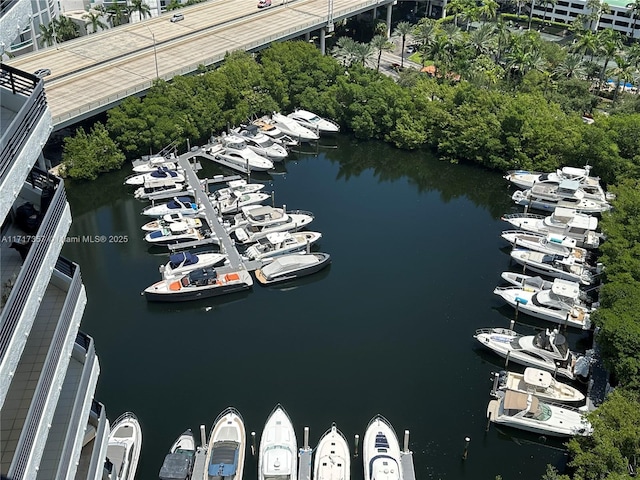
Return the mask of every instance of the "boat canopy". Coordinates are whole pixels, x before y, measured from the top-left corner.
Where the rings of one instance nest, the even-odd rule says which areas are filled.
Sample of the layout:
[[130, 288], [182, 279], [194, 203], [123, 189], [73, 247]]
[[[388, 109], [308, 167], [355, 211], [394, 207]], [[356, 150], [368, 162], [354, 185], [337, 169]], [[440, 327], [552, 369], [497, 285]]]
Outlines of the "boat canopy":
[[190, 478], [194, 457], [193, 451], [179, 450], [177, 452], [168, 454], [165, 458], [159, 474], [160, 480], [186, 480]]
[[553, 281], [551, 292], [559, 296], [568, 298], [573, 299], [578, 299], [580, 294], [579, 283], [557, 278]]
[[526, 368], [524, 374], [524, 380], [526, 384], [532, 385], [536, 387], [545, 389], [551, 386], [553, 379], [550, 373], [546, 371], [541, 370], [532, 368]]
[[179, 253], [171, 254], [169, 261], [171, 268], [176, 268], [182, 265], [186, 266], [195, 264], [199, 261], [197, 255], [190, 252], [181, 252]]
[[527, 409], [528, 403], [530, 403], [529, 411], [534, 412], [538, 409], [538, 399], [535, 397], [529, 394], [512, 390], [507, 390], [505, 393], [503, 406], [505, 410], [513, 410], [522, 411]]
[[230, 441], [221, 441], [215, 443], [212, 449], [210, 463], [208, 469], [208, 473], [210, 477], [229, 477], [235, 474], [237, 470], [239, 450], [238, 449], [239, 445], [238, 442]]
[[292, 255], [287, 255], [276, 258], [269, 264], [262, 268], [262, 272], [267, 278], [282, 271], [293, 270], [310, 266], [311, 266], [319, 262], [315, 255], [297, 254]]

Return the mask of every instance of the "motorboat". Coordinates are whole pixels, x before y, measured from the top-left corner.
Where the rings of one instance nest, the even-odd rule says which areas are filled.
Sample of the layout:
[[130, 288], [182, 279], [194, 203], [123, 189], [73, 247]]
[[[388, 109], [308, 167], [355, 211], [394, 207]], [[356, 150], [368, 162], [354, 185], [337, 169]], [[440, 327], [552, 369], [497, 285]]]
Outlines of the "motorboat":
[[297, 480], [297, 469], [298, 449], [296, 437], [292, 422], [283, 407], [279, 403], [271, 413], [266, 422], [260, 441], [258, 461], [258, 480]]
[[191, 226], [186, 222], [175, 222], [171, 223], [167, 226], [155, 231], [147, 233], [143, 239], [153, 245], [160, 245], [164, 246], [187, 242], [197, 241], [202, 240], [211, 236], [212, 232], [203, 230], [202, 220], [196, 218], [191, 220], [200, 226]]
[[565, 257], [543, 253], [521, 248], [513, 248], [510, 254], [511, 258], [519, 264], [524, 266], [528, 270], [543, 275], [578, 282], [583, 285], [591, 285], [595, 283], [603, 267], [600, 263], [594, 268], [583, 262], [577, 262], [573, 257]]
[[167, 302], [176, 302], [187, 301], [211, 297], [246, 290], [254, 284], [250, 273], [243, 269], [220, 274], [214, 267], [204, 267], [189, 272], [183, 276], [164, 279], [148, 287], [143, 293], [148, 301]]
[[574, 238], [553, 234], [544, 234], [529, 232], [522, 230], [508, 230], [502, 232], [501, 237], [515, 247], [525, 248], [530, 250], [563, 257], [570, 257], [576, 262], [585, 262], [590, 258], [586, 250], [576, 246], [577, 242]]
[[207, 267], [217, 267], [223, 265], [227, 260], [227, 255], [222, 253], [207, 252], [197, 253], [187, 252], [174, 253], [170, 255], [169, 260], [166, 264], [160, 266], [159, 270], [163, 279], [175, 278], [182, 276], [195, 269]]
[[402, 476], [400, 460], [401, 454], [399, 442], [395, 431], [388, 420], [381, 415], [376, 415], [369, 423], [366, 429], [362, 445], [362, 452], [364, 468], [364, 480], [402, 480]]
[[284, 133], [301, 142], [313, 142], [318, 140], [319, 136], [316, 132], [304, 127], [294, 120], [286, 116], [276, 112], [273, 112], [271, 117], [276, 126]]
[[158, 155], [154, 155], [143, 158], [138, 164], [133, 167], [133, 172], [138, 174], [154, 172], [159, 167], [164, 167], [170, 170], [178, 170], [179, 166], [175, 156], [172, 151], [168, 156]]
[[293, 147], [299, 145], [298, 139], [293, 138], [286, 134], [279, 128], [278, 128], [273, 120], [267, 117], [263, 117], [252, 121], [252, 125], [258, 126], [258, 132], [268, 136], [276, 142], [286, 147]]
[[241, 209], [242, 213], [235, 216], [228, 230], [233, 232], [238, 242], [244, 244], [256, 242], [270, 233], [279, 232], [300, 230], [310, 224], [314, 220], [314, 215], [310, 212], [297, 210], [291, 212], [287, 212], [285, 207], [281, 208], [266, 206], [251, 208], [255, 206], [246, 206]]
[[548, 370], [571, 380], [588, 378], [590, 367], [590, 359], [586, 356], [577, 354], [569, 350], [566, 337], [559, 333], [557, 329], [552, 330], [546, 329], [534, 335], [524, 336], [512, 330], [503, 328], [487, 328], [475, 330], [474, 338], [495, 353], [511, 362], [527, 366]]
[[143, 185], [138, 187], [134, 192], [134, 198], [142, 200], [152, 200], [164, 198], [170, 198], [175, 195], [186, 194], [190, 191], [190, 187], [183, 181], [178, 181], [171, 178], [159, 178], [157, 179], [148, 179]]
[[214, 208], [219, 215], [227, 215], [231, 213], [238, 213], [243, 206], [260, 204], [271, 197], [269, 194], [261, 192], [241, 193], [235, 193], [235, 192], [227, 196], [221, 197], [217, 200], [213, 196], [212, 203]]
[[231, 135], [223, 135], [219, 140], [223, 150], [210, 151], [217, 162], [232, 169], [244, 173], [254, 171], [254, 172], [267, 171], [274, 168], [272, 161], [258, 154], [248, 147], [244, 138], [238, 135], [233, 134]]
[[142, 446], [142, 431], [137, 417], [132, 412], [124, 412], [111, 426], [107, 446], [106, 455], [112, 465], [112, 478], [115, 480], [134, 480]]
[[255, 279], [263, 285], [267, 285], [289, 281], [318, 272], [329, 265], [331, 261], [330, 255], [326, 253], [314, 252], [307, 253], [294, 253], [280, 256], [261, 268], [254, 271]]
[[241, 127], [235, 130], [236, 133], [246, 140], [247, 146], [258, 154], [275, 162], [280, 162], [288, 157], [288, 153], [284, 145], [283, 145], [264, 133], [260, 132], [258, 125], [249, 124]]
[[263, 189], [266, 185], [258, 183], [249, 183], [243, 179], [239, 179], [235, 180], [227, 181], [227, 187], [221, 188], [213, 191], [210, 196], [217, 200], [234, 194], [245, 194], [257, 192]]
[[552, 283], [551, 288], [545, 288], [535, 291], [531, 288], [515, 286], [501, 287], [495, 287], [494, 293], [502, 298], [511, 306], [531, 316], [562, 325], [588, 330], [591, 326], [590, 316], [592, 309], [580, 300], [580, 289], [578, 283], [560, 279], [555, 279]]
[[180, 435], [176, 441], [174, 442], [164, 460], [159, 473], [159, 480], [190, 480], [194, 464], [196, 447], [193, 432], [189, 429]]
[[256, 243], [249, 246], [243, 255], [251, 260], [271, 261], [276, 257], [290, 253], [303, 251], [319, 240], [323, 235], [318, 232], [303, 231], [299, 232], [276, 232], [270, 233]]
[[320, 439], [315, 450], [313, 477], [316, 480], [350, 480], [350, 454], [347, 440], [333, 422], [330, 429], [325, 432]]
[[607, 201], [595, 199], [585, 198], [585, 192], [580, 187], [580, 183], [575, 180], [564, 180], [559, 183], [535, 183], [530, 189], [522, 190], [517, 190], [512, 194], [512, 199], [516, 204], [539, 210], [552, 211], [557, 207], [572, 208], [579, 212], [588, 214], [593, 213], [601, 213], [610, 210], [611, 206]]
[[496, 395], [507, 390], [515, 391], [528, 394], [532, 394], [540, 399], [557, 403], [577, 404], [585, 401], [585, 395], [576, 388], [567, 384], [554, 379], [550, 372], [532, 367], [528, 367], [521, 373], [503, 370], [495, 374], [494, 383], [492, 394]]
[[215, 419], [209, 439], [206, 460], [208, 479], [227, 480], [242, 480], [246, 447], [246, 434], [243, 419], [238, 411], [232, 407], [228, 407]]
[[153, 217], [163, 217], [168, 214], [180, 213], [184, 216], [195, 216], [203, 211], [203, 207], [197, 204], [191, 197], [185, 196], [177, 196], [168, 202], [147, 207], [142, 211], [142, 215]]
[[203, 226], [202, 219], [196, 217], [186, 216], [179, 212], [177, 213], [172, 213], [166, 214], [161, 218], [147, 222], [140, 228], [146, 232], [153, 232], [164, 228], [168, 228], [172, 223], [185, 223], [191, 227], [199, 228]]
[[297, 109], [286, 116], [294, 120], [302, 126], [312, 131], [317, 132], [320, 134], [331, 134], [338, 133], [340, 129], [339, 125], [335, 122], [321, 117], [309, 111], [301, 109]]
[[502, 220], [509, 223], [518, 229], [541, 234], [552, 234], [570, 237], [576, 240], [576, 245], [584, 248], [593, 249], [598, 247], [603, 236], [596, 231], [598, 223], [597, 217], [590, 215], [578, 212], [574, 209], [560, 207], [556, 207], [551, 215], [546, 216], [542, 215], [527, 213], [520, 213], [503, 215]]
[[168, 180], [177, 183], [185, 182], [185, 176], [176, 169], [171, 169], [167, 166], [159, 166], [153, 171], [145, 173], [137, 173], [126, 178], [124, 183], [127, 185], [137, 186], [141, 186], [150, 181], [157, 180]]
[[562, 437], [583, 436], [588, 436], [593, 433], [593, 429], [581, 411], [570, 406], [545, 402], [530, 394], [508, 390], [502, 396], [489, 402], [487, 410], [487, 417], [491, 422], [539, 434]]
[[[516, 272], [509, 271], [501, 272], [501, 278], [510, 284], [524, 289], [531, 292], [538, 292], [542, 290], [547, 290], [552, 288], [554, 281], [552, 280], [546, 280], [539, 276], [534, 276]], [[581, 289], [578, 294], [578, 297], [581, 302], [585, 304], [593, 304], [592, 307], [596, 308], [596, 305], [590, 297], [587, 292]]]

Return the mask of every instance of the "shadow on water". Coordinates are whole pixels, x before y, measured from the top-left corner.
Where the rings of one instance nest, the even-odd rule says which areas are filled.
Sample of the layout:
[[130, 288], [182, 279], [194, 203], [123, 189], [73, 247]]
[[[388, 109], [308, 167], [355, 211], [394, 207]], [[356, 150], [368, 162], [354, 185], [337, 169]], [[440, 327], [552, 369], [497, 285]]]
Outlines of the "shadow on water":
[[251, 294], [253, 290], [249, 289], [244, 291], [192, 301], [182, 302], [153, 302], [147, 301], [147, 311], [154, 315], [166, 315], [171, 316], [176, 313], [214, 312], [229, 305], [235, 304], [246, 300]]

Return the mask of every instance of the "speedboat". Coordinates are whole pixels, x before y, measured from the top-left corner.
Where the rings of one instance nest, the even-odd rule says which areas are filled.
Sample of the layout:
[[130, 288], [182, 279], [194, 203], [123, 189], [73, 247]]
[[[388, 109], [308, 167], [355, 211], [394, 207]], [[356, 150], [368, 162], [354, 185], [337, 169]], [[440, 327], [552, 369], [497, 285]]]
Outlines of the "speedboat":
[[298, 450], [295, 432], [291, 420], [282, 406], [278, 404], [271, 413], [268, 418], [261, 436], [259, 449], [258, 468], [258, 480], [297, 480], [297, 464]]
[[299, 144], [298, 140], [295, 139], [286, 134], [279, 128], [278, 128], [273, 120], [267, 117], [263, 117], [253, 121], [252, 124], [258, 127], [260, 133], [262, 133], [268, 136], [278, 143], [286, 147], [293, 147]]
[[319, 140], [319, 136], [316, 132], [304, 127], [294, 120], [286, 116], [276, 112], [273, 112], [271, 117], [276, 126], [286, 134], [302, 142], [311, 142]]
[[232, 223], [229, 228], [234, 234], [239, 243], [246, 244], [253, 243], [264, 237], [270, 233], [298, 230], [306, 226], [312, 222], [314, 218], [312, 212], [298, 211], [288, 212], [284, 208], [278, 208], [267, 206], [252, 208], [253, 206], [242, 207], [242, 213], [235, 216]]
[[255, 276], [257, 281], [263, 285], [267, 285], [289, 281], [315, 273], [328, 266], [331, 261], [330, 255], [326, 253], [312, 252], [307, 254], [295, 253], [279, 256], [267, 265], [254, 271]]
[[110, 430], [106, 454], [113, 467], [112, 473], [116, 474], [112, 478], [115, 480], [134, 480], [141, 450], [142, 442], [142, 431], [137, 417], [132, 412], [126, 412], [116, 419]]
[[540, 399], [553, 402], [575, 404], [584, 402], [586, 396], [576, 388], [554, 379], [550, 372], [536, 368], [530, 367], [526, 367], [523, 373], [507, 371], [502, 371], [496, 374], [493, 393], [491, 394], [498, 395], [501, 391], [510, 390], [528, 394], [532, 394]]
[[149, 179], [141, 186], [134, 191], [134, 198], [142, 200], [153, 200], [163, 198], [170, 198], [181, 193], [188, 194], [191, 188], [183, 180], [179, 181], [173, 178], [159, 178], [157, 179]]
[[562, 207], [556, 207], [551, 215], [546, 216], [542, 215], [526, 213], [511, 214], [503, 215], [502, 220], [506, 221], [518, 229], [541, 234], [553, 234], [570, 237], [576, 240], [578, 246], [586, 248], [597, 248], [603, 235], [595, 231], [598, 224], [597, 217], [590, 215], [577, 212], [576, 210]]
[[294, 120], [302, 126], [312, 131], [322, 134], [330, 134], [337, 133], [341, 130], [337, 123], [327, 119], [322, 118], [315, 114], [309, 111], [301, 109], [297, 109], [286, 116]]
[[321, 437], [315, 450], [313, 479], [318, 480], [350, 480], [350, 456], [348, 443], [346, 439], [334, 423]]
[[477, 329], [473, 337], [483, 345], [502, 357], [519, 364], [532, 367], [541, 368], [555, 373], [571, 380], [575, 380], [579, 378], [585, 379], [589, 376], [590, 360], [585, 356], [581, 356], [569, 350], [566, 338], [555, 329], [551, 331], [547, 329], [539, 332], [535, 335], [524, 336], [512, 330], [503, 328]]
[[573, 257], [565, 257], [538, 252], [527, 249], [515, 248], [511, 251], [510, 255], [513, 260], [527, 269], [536, 273], [566, 280], [578, 282], [583, 285], [591, 285], [595, 283], [597, 279], [597, 275], [602, 271], [602, 266], [600, 263], [595, 269], [584, 262], [577, 262]]
[[215, 419], [209, 439], [206, 462], [209, 479], [230, 480], [242, 480], [246, 446], [246, 436], [244, 422], [238, 411], [232, 407], [228, 407]]
[[[506, 271], [501, 273], [501, 278], [510, 284], [521, 288], [527, 291], [534, 292], [551, 289], [554, 283], [553, 280], [546, 280], [539, 276], [534, 276], [516, 272]], [[586, 304], [594, 303], [593, 301], [585, 291], [579, 289], [578, 297], [580, 301]]]
[[145, 234], [144, 240], [153, 245], [160, 245], [164, 246], [187, 242], [202, 240], [211, 236], [211, 231], [204, 232], [202, 223], [200, 219], [192, 219], [198, 226], [191, 226], [186, 222], [176, 222], [170, 223], [168, 227], [164, 227], [158, 230]]
[[267, 135], [259, 131], [258, 125], [249, 125], [243, 126], [235, 130], [236, 133], [246, 140], [247, 146], [258, 154], [275, 162], [283, 161], [288, 155], [286, 148], [283, 145]]
[[260, 204], [271, 197], [269, 194], [261, 192], [243, 193], [236, 193], [234, 192], [227, 196], [222, 196], [217, 199], [211, 197], [213, 206], [219, 215], [224, 215], [239, 212], [243, 206]]
[[179, 252], [170, 255], [169, 260], [166, 265], [161, 265], [159, 269], [163, 279], [175, 278], [182, 276], [195, 269], [207, 267], [215, 267], [223, 265], [227, 260], [227, 255], [222, 253], [205, 252], [201, 253]]
[[584, 262], [588, 260], [588, 254], [586, 250], [576, 246], [576, 240], [569, 237], [552, 234], [544, 234], [529, 232], [522, 230], [508, 230], [502, 232], [501, 237], [515, 247], [519, 247], [548, 254], [573, 258], [575, 262]]
[[203, 207], [199, 206], [191, 197], [185, 196], [175, 197], [170, 201], [166, 203], [149, 206], [142, 211], [143, 215], [154, 217], [163, 217], [168, 214], [180, 213], [185, 216], [194, 216], [203, 211]]
[[133, 167], [133, 172], [140, 174], [143, 173], [149, 173], [155, 171], [159, 167], [165, 167], [170, 170], [177, 170], [179, 167], [175, 155], [172, 153], [166, 156], [160, 155], [155, 155], [144, 158], [137, 162], [138, 164]]
[[376, 415], [369, 423], [366, 429], [362, 445], [362, 449], [364, 468], [364, 480], [401, 480], [402, 476], [400, 462], [401, 453], [398, 439], [393, 428], [387, 419], [381, 415]]
[[184, 215], [178, 212], [179, 213], [169, 213], [162, 216], [161, 218], [147, 222], [140, 228], [146, 232], [152, 232], [163, 228], [167, 228], [174, 223], [183, 222], [192, 227], [198, 228], [203, 226], [202, 219]]
[[184, 175], [175, 169], [171, 169], [167, 166], [159, 166], [153, 171], [145, 173], [140, 173], [132, 175], [126, 178], [124, 183], [127, 185], [140, 186], [150, 181], [157, 180], [168, 180], [177, 183], [186, 181]]
[[569, 406], [545, 402], [530, 394], [508, 390], [502, 396], [489, 402], [487, 410], [487, 417], [494, 423], [532, 432], [538, 434], [562, 437], [569, 437], [577, 435], [588, 436], [593, 433], [593, 429], [582, 412]]
[[585, 192], [580, 187], [580, 182], [573, 180], [564, 180], [559, 183], [536, 183], [529, 189], [515, 191], [512, 196], [512, 200], [517, 204], [540, 210], [549, 211], [553, 211], [557, 207], [572, 208], [581, 213], [601, 213], [610, 210], [611, 205], [604, 200], [594, 199], [585, 197]]
[[258, 183], [249, 183], [243, 179], [239, 179], [237, 180], [232, 180], [227, 182], [227, 187], [221, 188], [213, 191], [210, 196], [216, 199], [220, 199], [233, 194], [245, 194], [257, 192], [263, 189], [265, 185]]
[[213, 267], [204, 267], [189, 272], [181, 277], [174, 277], [162, 280], [148, 287], [143, 293], [148, 301], [167, 302], [176, 302], [187, 301], [211, 297], [246, 290], [254, 284], [250, 273], [244, 269], [225, 273], [219, 273]]
[[550, 288], [543, 288], [537, 291], [524, 287], [513, 286], [505, 287], [496, 287], [493, 293], [503, 298], [510, 305], [531, 316], [559, 324], [587, 330], [591, 327], [590, 314], [592, 309], [580, 301], [580, 291], [578, 283], [555, 278]]
[[267, 171], [274, 168], [272, 161], [258, 154], [248, 147], [246, 142], [242, 136], [233, 135], [223, 135], [220, 140], [223, 149], [212, 153], [217, 162], [232, 169], [245, 173], [252, 171]]
[[303, 231], [299, 232], [276, 232], [270, 233], [256, 243], [248, 247], [244, 255], [251, 260], [269, 261], [281, 255], [285, 255], [289, 253], [298, 252], [307, 249], [321, 238], [322, 234], [318, 232]]
[[195, 443], [192, 431], [188, 429], [180, 435], [170, 448], [169, 452], [165, 457], [164, 461], [159, 473], [160, 480], [190, 480], [195, 458]]

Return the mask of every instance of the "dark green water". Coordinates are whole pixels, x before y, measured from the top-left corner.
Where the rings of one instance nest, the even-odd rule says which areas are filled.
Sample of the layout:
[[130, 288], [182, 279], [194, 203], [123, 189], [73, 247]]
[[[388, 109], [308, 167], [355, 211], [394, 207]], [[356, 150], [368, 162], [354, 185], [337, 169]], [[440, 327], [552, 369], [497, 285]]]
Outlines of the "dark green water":
[[[391, 420], [402, 442], [402, 431], [408, 429], [418, 479], [494, 479], [499, 473], [504, 480], [540, 478], [548, 462], [561, 468], [567, 460], [559, 442], [494, 427], [485, 432], [491, 372], [500, 369], [501, 362], [471, 338], [476, 328], [508, 325], [511, 311], [491, 292], [500, 280], [500, 272], [509, 268], [509, 256], [499, 234], [506, 226], [499, 215], [513, 210], [508, 185], [500, 175], [467, 166], [446, 164], [419, 153], [402, 152], [378, 143], [361, 143], [339, 136], [336, 149], [321, 149], [318, 156], [297, 155], [286, 163], [286, 173], [271, 177], [265, 190], [275, 190], [276, 204], [314, 212], [316, 218], [309, 228], [324, 233], [317, 249], [332, 254], [332, 267], [287, 289], [265, 288], [256, 284], [249, 293], [186, 304], [148, 304], [139, 292], [159, 279], [158, 267], [167, 256], [152, 256], [142, 238], [143, 206], [122, 183], [129, 170], [113, 173], [89, 184], [66, 184], [74, 218], [71, 235], [128, 235], [128, 243], [67, 244], [63, 254], [80, 264], [89, 299], [81, 329], [94, 337], [101, 367], [97, 394], [112, 421], [124, 411], [133, 411], [141, 421], [144, 439], [137, 479], [156, 479], [166, 451], [178, 435], [188, 427], [197, 433], [201, 423], [209, 429], [217, 414], [230, 404], [242, 412], [248, 432], [256, 431], [259, 439], [265, 420], [276, 403], [282, 403], [294, 422], [300, 444], [304, 425], [310, 427], [312, 447], [334, 420], [353, 445], [354, 433], [363, 436], [368, 421], [379, 412]], [[244, 478], [256, 479], [257, 461], [248, 454]], [[353, 460], [352, 479], [362, 479], [362, 457]], [[467, 461], [461, 461], [465, 436], [471, 437]], [[204, 177], [219, 172], [212, 164], [205, 164]], [[569, 341], [584, 343], [581, 337], [572, 333]]]

